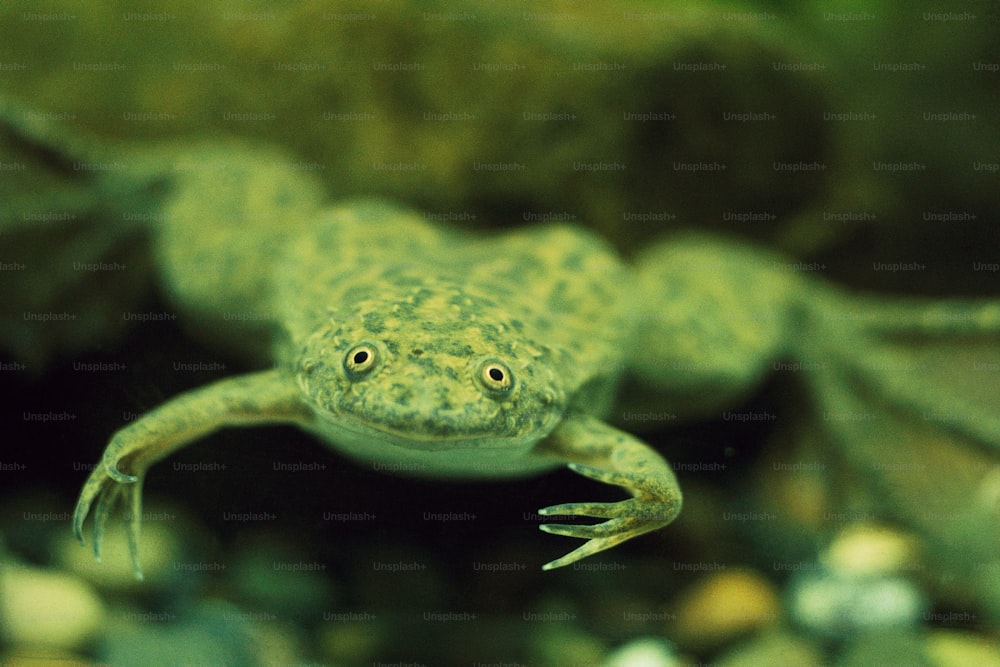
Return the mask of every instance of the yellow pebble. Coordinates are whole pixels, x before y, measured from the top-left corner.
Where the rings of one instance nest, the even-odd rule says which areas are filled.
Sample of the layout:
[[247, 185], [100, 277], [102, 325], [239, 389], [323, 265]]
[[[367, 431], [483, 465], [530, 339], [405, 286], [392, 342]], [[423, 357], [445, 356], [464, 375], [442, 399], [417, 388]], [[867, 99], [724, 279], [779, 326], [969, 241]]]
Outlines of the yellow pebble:
[[893, 573], [904, 567], [912, 566], [916, 558], [916, 544], [912, 538], [899, 531], [882, 526], [862, 523], [849, 525], [842, 530], [821, 556], [821, 560], [831, 571], [855, 576], [874, 575]]
[[70, 574], [26, 567], [0, 571], [0, 634], [9, 645], [70, 649], [80, 647], [97, 634], [104, 621], [106, 613], [103, 603], [91, 586], [84, 581]]
[[711, 573], [683, 593], [674, 605], [677, 611], [670, 635], [686, 648], [712, 648], [776, 622], [780, 613], [780, 604], [778, 594], [773, 583], [757, 572], [743, 569]]
[[980, 667], [1000, 667], [1000, 646], [983, 636], [978, 636], [968, 633], [950, 630], [936, 630], [929, 634], [925, 642], [924, 652], [930, 664], [936, 667], [963, 667], [967, 665], [976, 665]]

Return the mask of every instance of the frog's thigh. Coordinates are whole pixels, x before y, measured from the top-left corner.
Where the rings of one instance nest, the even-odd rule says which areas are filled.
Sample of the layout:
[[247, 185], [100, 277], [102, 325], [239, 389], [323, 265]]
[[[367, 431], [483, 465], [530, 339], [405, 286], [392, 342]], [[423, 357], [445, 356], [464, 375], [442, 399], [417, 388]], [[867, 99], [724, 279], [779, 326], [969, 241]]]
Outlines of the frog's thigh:
[[638, 352], [631, 356], [635, 373], [648, 386], [682, 395], [704, 392], [738, 395], [752, 388], [767, 371], [774, 359], [782, 353], [789, 324], [789, 304], [799, 285], [793, 272], [775, 270], [773, 256], [765, 251], [700, 235], [688, 235], [652, 246], [637, 258], [638, 324], [632, 348]]

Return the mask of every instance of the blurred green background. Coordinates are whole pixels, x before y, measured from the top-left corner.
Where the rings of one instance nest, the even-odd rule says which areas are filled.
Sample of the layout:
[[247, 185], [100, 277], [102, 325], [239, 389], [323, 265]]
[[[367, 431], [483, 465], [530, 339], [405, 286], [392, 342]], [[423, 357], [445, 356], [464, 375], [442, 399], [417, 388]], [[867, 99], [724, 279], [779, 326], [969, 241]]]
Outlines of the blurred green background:
[[[853, 289], [937, 297], [1000, 296], [997, 271], [973, 268], [1000, 261], [996, 227], [1000, 205], [1000, 2], [935, 3], [440, 2], [173, 2], [4, 2], [0, 7], [0, 95], [31, 108], [56, 137], [92, 136], [105, 145], [232, 136], [285, 147], [301, 158], [301, 169], [323, 177], [331, 198], [383, 194], [457, 225], [484, 228], [569, 221], [598, 231], [628, 257], [668, 232], [693, 228], [749, 239], [823, 268], [816, 275]], [[148, 496], [173, 520], [147, 522], [147, 539], [178, 555], [139, 588], [109, 559], [104, 580], [89, 567], [89, 552], [68, 542], [68, 512], [86, 473], [114, 429], [177, 392], [243, 369], [238, 363], [189, 339], [171, 323], [128, 326], [111, 315], [125, 310], [164, 311], [141, 226], [103, 218], [88, 199], [88, 175], [5, 136], [0, 142], [0, 262], [31, 267], [0, 270], [0, 339], [4, 344], [0, 522], [6, 555], [0, 575], [2, 661], [49, 653], [121, 664], [174, 664], [179, 660], [222, 664], [362, 664], [377, 660], [427, 663], [613, 664], [612, 650], [646, 635], [675, 643], [677, 657], [748, 665], [773, 651], [796, 657], [786, 663], [860, 664], [910, 654], [915, 664], [951, 664], [960, 649], [996, 658], [996, 612], [965, 586], [935, 579], [933, 562], [916, 568], [926, 615], [885, 638], [811, 631], [792, 610], [793, 580], [777, 561], [813, 567], [843, 522], [801, 533], [801, 515], [812, 488], [806, 479], [775, 522], [717, 527], [719, 513], [767, 485], [766, 462], [810, 443], [809, 433], [720, 421], [657, 429], [646, 437], [677, 463], [728, 464], [725, 472], [680, 473], [687, 496], [685, 512], [675, 525], [607, 554], [608, 571], [537, 572], [565, 544], [537, 533], [534, 508], [593, 492], [593, 485], [564, 473], [516, 483], [468, 485], [399, 480], [359, 470], [295, 431], [278, 428], [218, 435], [178, 456], [179, 463], [225, 462], [223, 471], [194, 476], [163, 463], [150, 473]], [[17, 629], [16, 575], [29, 592], [51, 586], [55, 600], [76, 600], [95, 623], [60, 643], [39, 644]], [[784, 379], [767, 384], [745, 407], [793, 416], [795, 385]], [[327, 472], [276, 477], [270, 467], [275, 459], [324, 462]], [[44, 327], [25, 324], [21, 313], [42, 307], [81, 318]], [[266, 509], [281, 518], [262, 527], [226, 522], [223, 513]], [[423, 510], [475, 513], [463, 525], [420, 521]], [[69, 271], [73, 261], [122, 262], [122, 274]], [[376, 562], [419, 562], [419, 571], [388, 575], [371, 567]], [[709, 586], [712, 562], [735, 574], [717, 596]], [[177, 373], [177, 361], [224, 363], [219, 372]], [[37, 424], [23, 417], [33, 411], [71, 414], [64, 422]], [[469, 566], [483, 561], [524, 564], [513, 571], [485, 572]], [[322, 520], [323, 513], [347, 511], [375, 516], [357, 522]], [[310, 572], [278, 572], [275, 562], [323, 564]], [[877, 271], [876, 263], [919, 263], [920, 271]], [[21, 215], [23, 211], [80, 213], [70, 221]], [[222, 571], [196, 572], [177, 563], [223, 563]], [[77, 370], [90, 363], [122, 364], [115, 372]], [[996, 587], [1000, 571], [985, 568], [981, 579]], [[75, 572], [67, 582], [44, 579], [64, 570]]]

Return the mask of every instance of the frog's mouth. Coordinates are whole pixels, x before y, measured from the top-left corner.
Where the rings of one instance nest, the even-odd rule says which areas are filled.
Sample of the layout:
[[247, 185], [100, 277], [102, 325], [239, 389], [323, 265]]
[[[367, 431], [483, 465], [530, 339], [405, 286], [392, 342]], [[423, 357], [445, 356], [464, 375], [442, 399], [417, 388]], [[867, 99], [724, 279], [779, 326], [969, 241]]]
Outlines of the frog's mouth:
[[375, 466], [376, 470], [399, 475], [451, 479], [520, 477], [549, 469], [559, 463], [547, 458], [532, 456], [531, 450], [544, 433], [510, 437], [499, 435], [428, 433], [409, 431], [404, 433], [390, 426], [365, 422], [337, 414], [335, 418], [317, 418], [313, 425], [335, 448], [358, 461]]
[[354, 446], [367, 449], [388, 447], [429, 452], [439, 451], [501, 449], [508, 450], [529, 449], [546, 433], [508, 434], [489, 431], [473, 432], [458, 431], [444, 422], [427, 420], [420, 423], [415, 421], [408, 424], [405, 430], [389, 424], [366, 421], [354, 415], [341, 413], [335, 416], [319, 415], [320, 429], [337, 444], [350, 449]]

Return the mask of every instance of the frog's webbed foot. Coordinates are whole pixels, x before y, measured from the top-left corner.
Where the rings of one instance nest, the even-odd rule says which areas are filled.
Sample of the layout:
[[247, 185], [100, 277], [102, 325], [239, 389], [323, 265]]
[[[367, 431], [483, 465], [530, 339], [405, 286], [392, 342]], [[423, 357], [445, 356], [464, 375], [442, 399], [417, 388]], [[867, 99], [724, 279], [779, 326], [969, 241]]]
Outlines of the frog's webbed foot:
[[542, 515], [562, 515], [581, 516], [608, 519], [595, 525], [543, 524], [540, 529], [549, 533], [589, 540], [573, 551], [544, 565], [543, 570], [559, 568], [615, 546], [634, 537], [667, 526], [679, 513], [681, 504], [679, 491], [673, 495], [662, 493], [661, 485], [650, 484], [646, 474], [611, 472], [589, 466], [572, 463], [568, 466], [573, 471], [597, 481], [620, 486], [631, 490], [636, 497], [624, 501], [614, 502], [569, 503], [547, 507], [538, 511]]
[[124, 505], [129, 552], [136, 578], [141, 580], [143, 576], [138, 551], [140, 535], [142, 510], [142, 490], [143, 474], [129, 475], [121, 472], [118, 467], [120, 462], [115, 455], [114, 440], [102, 460], [91, 474], [84, 486], [73, 515], [73, 530], [78, 540], [85, 544], [83, 526], [93, 504], [94, 510], [93, 547], [96, 560], [101, 561], [101, 549], [108, 520], [119, 504]]
[[642, 442], [591, 417], [574, 417], [562, 425], [539, 448], [538, 453], [563, 456], [571, 460], [568, 467], [577, 473], [600, 482], [623, 487], [632, 494], [632, 498], [617, 502], [595, 502], [567, 503], [544, 508], [538, 511], [543, 516], [560, 515], [591, 517], [607, 520], [596, 524], [543, 524], [539, 528], [548, 533], [586, 539], [585, 543], [571, 552], [544, 565], [543, 570], [559, 568], [615, 546], [629, 539], [666, 526], [680, 513], [682, 496], [674, 474], [667, 463], [654, 451]]

